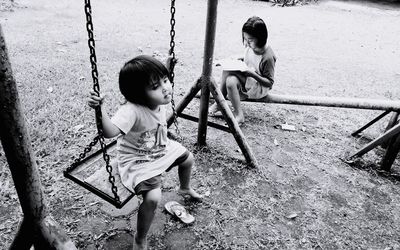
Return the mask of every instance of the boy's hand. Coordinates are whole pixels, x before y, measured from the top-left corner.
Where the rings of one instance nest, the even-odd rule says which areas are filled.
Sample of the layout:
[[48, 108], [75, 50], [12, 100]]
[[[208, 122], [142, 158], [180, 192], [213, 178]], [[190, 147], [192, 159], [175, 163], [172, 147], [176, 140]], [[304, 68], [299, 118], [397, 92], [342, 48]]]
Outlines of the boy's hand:
[[101, 106], [101, 104], [102, 104], [105, 97], [104, 95], [97, 96], [96, 92], [92, 91], [90, 91], [90, 95], [88, 101], [88, 105], [93, 108], [96, 108], [97, 106]]
[[169, 55], [166, 61], [166, 66], [169, 71], [171, 65], [172, 65], [173, 62], [174, 66], [177, 62], [177, 59], [172, 57], [172, 55]]
[[242, 71], [245, 76], [248, 77], [253, 77], [256, 73], [255, 69], [251, 68], [247, 68], [246, 70]]

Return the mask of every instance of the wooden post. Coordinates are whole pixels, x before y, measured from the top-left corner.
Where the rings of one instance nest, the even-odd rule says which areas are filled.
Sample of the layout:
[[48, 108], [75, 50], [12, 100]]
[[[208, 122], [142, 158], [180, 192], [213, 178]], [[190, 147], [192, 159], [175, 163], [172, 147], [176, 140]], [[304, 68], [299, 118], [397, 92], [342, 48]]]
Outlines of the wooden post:
[[[387, 131], [393, 127], [397, 123], [399, 115], [399, 112], [394, 112], [391, 117], [388, 123], [386, 129], [385, 127], [385, 131]], [[382, 144], [381, 147], [386, 149], [387, 148], [388, 148], [390, 142], [391, 144], [392, 140], [389, 141], [387, 141]]]
[[[381, 168], [387, 171], [390, 171], [391, 167], [393, 164], [397, 156], [400, 149], [400, 135], [396, 136], [392, 139], [383, 143], [381, 147], [386, 148], [386, 150], [385, 154], [382, 159], [381, 164]], [[391, 117], [385, 130], [386, 131], [390, 130], [390, 129], [398, 123], [399, 113], [400, 112], [395, 112]]]
[[24, 217], [16, 236], [11, 246], [11, 249], [29, 249], [33, 243], [35, 249], [77, 249], [72, 242], [59, 227], [55, 221], [50, 217], [44, 204], [44, 198], [39, 175], [37, 170], [36, 161], [32, 153], [29, 135], [25, 126], [24, 118], [19, 99], [18, 94], [9, 59], [1, 25], [0, 26], [0, 131], [0, 137], [12, 176], [22, 209]]
[[197, 144], [201, 146], [206, 144], [206, 138], [208, 118], [208, 114], [210, 91], [211, 90], [212, 94], [224, 117], [231, 131], [249, 166], [253, 167], [257, 167], [257, 161], [242, 132], [237, 122], [227, 104], [215, 81], [212, 77], [213, 55], [214, 51], [217, 13], [218, 0], [208, 0], [206, 31], [204, 50], [203, 70], [201, 78], [202, 90], [201, 88], [200, 107], [199, 117], [198, 136]]
[[368, 152], [377, 146], [389, 140], [395, 136], [400, 133], [400, 124], [397, 124], [397, 125], [393, 127], [387, 131], [382, 135], [369, 143], [357, 152], [348, 158], [359, 157]]
[[201, 146], [206, 144], [207, 125], [208, 117], [209, 100], [210, 92], [208, 88], [209, 83], [212, 81], [212, 76], [213, 57], [215, 41], [215, 35], [217, 18], [217, 14], [218, 0], [208, 0], [207, 9], [207, 18], [206, 23], [205, 42], [204, 46], [203, 67], [201, 81], [202, 86], [201, 90], [200, 105], [199, 117], [198, 130], [198, 137], [197, 144]]
[[393, 127], [397, 123], [399, 115], [399, 112], [394, 112], [391, 117], [385, 130], [386, 131], [387, 131]]
[[381, 164], [381, 168], [387, 171], [390, 171], [391, 167], [393, 164], [399, 152], [400, 148], [400, 134], [398, 134], [398, 135], [391, 139], [384, 156], [382, 159]]
[[[200, 146], [206, 145], [207, 126], [209, 125], [208, 120], [208, 113], [210, 92], [211, 91], [224, 116], [229, 128], [223, 126], [218, 124], [212, 123], [212, 127], [231, 132], [236, 140], [249, 166], [253, 167], [257, 167], [257, 162], [238, 124], [222, 95], [215, 81], [212, 77], [213, 56], [214, 50], [217, 14], [218, 0], [208, 0], [207, 7], [207, 15], [204, 51], [203, 68], [201, 76], [191, 88], [189, 92], [184, 96], [182, 100], [175, 109], [177, 116], [194, 121], [198, 121], [198, 132], [197, 145]], [[195, 96], [201, 88], [199, 118], [194, 117], [185, 114], [181, 114], [184, 109]], [[173, 122], [173, 116], [171, 115], [168, 119], [167, 123], [169, 127]]]
[[388, 110], [384, 112], [375, 118], [359, 129], [355, 131], [351, 134], [353, 136], [357, 136], [358, 134], [366, 129], [378, 121], [391, 112], [391, 111]]
[[[201, 88], [201, 79], [198, 79], [192, 86], [190, 90], [186, 93], [179, 104], [175, 107], [176, 114], [178, 117], [187, 106], [190, 102], [195, 96]], [[172, 113], [167, 120], [167, 123], [168, 127], [174, 122], [174, 118]]]
[[220, 90], [214, 81], [209, 84], [209, 88], [214, 97], [215, 101], [217, 102], [224, 117], [230, 129], [231, 133], [232, 133], [248, 164], [252, 167], [258, 167], [257, 161], [251, 149], [236, 120]]

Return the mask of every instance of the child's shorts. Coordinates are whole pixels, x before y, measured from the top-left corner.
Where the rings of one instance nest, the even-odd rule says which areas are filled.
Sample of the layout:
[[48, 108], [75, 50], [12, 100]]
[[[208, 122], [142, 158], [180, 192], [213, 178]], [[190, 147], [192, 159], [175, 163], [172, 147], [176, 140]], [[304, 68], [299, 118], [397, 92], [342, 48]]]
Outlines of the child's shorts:
[[[138, 184], [134, 189], [135, 193], [139, 195], [139, 194], [143, 194], [148, 191], [161, 187], [161, 174], [148, 179], [143, 181]], [[166, 172], [170, 171], [172, 168], [181, 164], [186, 161], [189, 156], [190, 156], [190, 152], [186, 150], [186, 152], [176, 159], [172, 165], [166, 170]]]
[[247, 77], [245, 83], [240, 86], [239, 91], [240, 100], [242, 101], [244, 100], [253, 99], [255, 100], [260, 99], [266, 96], [271, 89], [263, 86], [253, 78], [249, 77]]

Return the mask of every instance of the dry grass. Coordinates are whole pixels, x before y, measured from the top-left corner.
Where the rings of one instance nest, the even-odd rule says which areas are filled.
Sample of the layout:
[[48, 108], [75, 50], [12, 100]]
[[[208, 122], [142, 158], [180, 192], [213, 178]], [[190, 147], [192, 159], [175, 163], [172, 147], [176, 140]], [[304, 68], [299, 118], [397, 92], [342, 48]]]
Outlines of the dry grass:
[[[384, 122], [369, 129], [360, 139], [348, 137], [352, 131], [374, 117], [378, 112], [244, 103], [247, 120], [243, 130], [260, 164], [259, 170], [247, 168], [232, 136], [212, 129], [208, 129], [208, 147], [196, 148], [197, 125], [180, 119], [181, 142], [194, 153], [197, 163], [193, 178], [195, 187], [201, 192], [209, 195], [203, 203], [195, 204], [177, 197], [174, 191], [178, 178], [176, 172], [165, 176], [163, 202], [169, 199], [180, 199], [197, 218], [195, 225], [185, 226], [159, 209], [157, 221], [150, 236], [151, 249], [400, 249], [398, 237], [400, 189], [396, 178], [381, 176], [374, 169], [382, 156], [382, 150], [373, 150], [352, 168], [339, 159], [347, 153], [354, 151], [379, 134], [385, 126]], [[63, 170], [96, 133], [93, 112], [85, 102], [91, 83], [82, 5], [74, 1], [31, 1], [20, 2], [28, 7], [5, 13], [2, 22], [23, 107], [49, 210], [56, 220], [80, 249], [108, 249], [118, 242], [128, 249], [135, 229], [135, 209], [131, 214], [113, 217], [101, 210], [103, 203], [87, 192], [62, 177]], [[266, 19], [271, 32], [270, 40], [278, 56], [276, 92], [328, 96], [350, 96], [395, 99], [400, 95], [398, 84], [398, 34], [394, 32], [382, 32], [381, 26], [399, 28], [397, 12], [371, 12], [355, 9], [351, 12], [327, 5], [312, 5], [293, 8], [272, 8], [268, 2], [234, 0], [220, 2], [215, 57], [220, 59], [241, 51], [240, 34], [236, 33], [248, 16], [257, 14]], [[120, 100], [115, 84], [119, 68], [126, 59], [136, 54], [165, 54], [168, 48], [168, 19], [169, 11], [166, 1], [134, 1], [128, 6], [126, 1], [103, 1], [96, 1], [95, 18], [99, 66], [102, 92], [108, 94], [107, 105], [110, 115], [118, 108]], [[194, 1], [178, 1], [177, 48], [178, 56], [176, 96], [177, 101], [201, 72], [203, 28], [192, 33], [193, 27], [204, 27], [205, 2]], [[8, 248], [22, 215], [4, 155], [0, 148], [0, 249]], [[286, 122], [297, 126], [297, 132], [282, 131], [278, 126]], [[198, 111], [198, 101], [193, 101], [186, 111], [195, 115]], [[395, 162], [394, 173], [398, 172], [399, 162]], [[161, 7], [154, 18], [155, 5]], [[215, 77], [220, 73], [217, 67], [214, 72]], [[381, 61], [370, 60], [379, 57]], [[344, 20], [345, 25], [336, 21]], [[371, 30], [362, 29], [367, 25]]]

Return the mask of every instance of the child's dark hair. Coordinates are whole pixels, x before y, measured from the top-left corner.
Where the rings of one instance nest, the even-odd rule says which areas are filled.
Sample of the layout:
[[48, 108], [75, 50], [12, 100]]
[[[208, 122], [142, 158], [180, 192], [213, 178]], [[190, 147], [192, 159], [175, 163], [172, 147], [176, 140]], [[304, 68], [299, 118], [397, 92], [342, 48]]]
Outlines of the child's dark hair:
[[147, 104], [147, 97], [145, 93], [145, 88], [150, 85], [169, 75], [168, 70], [163, 63], [156, 59], [150, 56], [145, 55], [141, 55], [136, 57], [125, 63], [125, 64], [120, 71], [119, 76], [119, 87], [122, 94], [127, 101], [138, 104], [146, 106]]
[[244, 32], [256, 38], [257, 42], [256, 46], [258, 47], [262, 47], [266, 44], [268, 37], [268, 31], [266, 25], [262, 19], [256, 16], [253, 16], [248, 19], [245, 23], [242, 28], [242, 41], [244, 42], [243, 32]]

